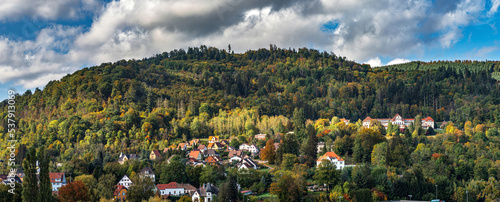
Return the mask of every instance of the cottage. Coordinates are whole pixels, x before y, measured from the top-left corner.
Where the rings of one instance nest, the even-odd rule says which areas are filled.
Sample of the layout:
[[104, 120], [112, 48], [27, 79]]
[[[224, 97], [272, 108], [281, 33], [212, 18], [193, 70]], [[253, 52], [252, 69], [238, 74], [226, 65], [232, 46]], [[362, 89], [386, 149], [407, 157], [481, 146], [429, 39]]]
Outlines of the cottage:
[[125, 186], [119, 185], [115, 185], [115, 190], [113, 194], [114, 196], [114, 201], [125, 202], [126, 200], [126, 196], [127, 188]]
[[227, 140], [221, 140], [220, 143], [225, 146], [228, 145], [229, 145], [229, 141]]
[[240, 144], [239, 150], [246, 151], [248, 151], [254, 154], [259, 152], [259, 148], [254, 144], [248, 145], [250, 144], [242, 144], [241, 146]]
[[193, 202], [203, 202], [201, 201], [207, 202], [211, 202], [217, 195], [219, 191], [213, 184], [207, 183], [209, 184], [204, 184], [197, 190], [193, 193], [191, 198]]
[[219, 142], [220, 141], [219, 136], [209, 136], [208, 141], [208, 143], [212, 143]]
[[230, 146], [228, 146], [225, 151], [226, 152], [235, 151], [236, 149], [234, 147]]
[[157, 150], [152, 150], [149, 156], [150, 160], [159, 160], [161, 159], [161, 155], [159, 151]]
[[345, 167], [345, 161], [336, 154], [333, 152], [326, 152], [323, 156], [319, 157], [317, 161], [317, 166], [319, 166], [322, 162], [323, 160], [327, 160], [331, 162], [335, 165], [336, 165], [337, 169], [341, 170], [342, 169]]
[[222, 143], [216, 142], [214, 143], [208, 143], [210, 144], [206, 147], [209, 149], [218, 150], [222, 150], [224, 149], [224, 145], [220, 144]]
[[243, 158], [237, 165], [238, 169], [250, 169], [250, 168], [254, 169], [258, 169], [258, 164], [250, 158]]
[[67, 184], [65, 176], [66, 175], [62, 172], [57, 172], [55, 173], [49, 173], [49, 176], [52, 187], [52, 191], [55, 192], [57, 192], [61, 187], [66, 185]]
[[178, 147], [176, 148], [182, 150], [187, 150], [187, 144], [185, 143], [179, 143]]
[[217, 151], [213, 150], [207, 150], [202, 154], [205, 156], [220, 156], [220, 155]]
[[199, 144], [200, 142], [200, 140], [198, 139], [194, 139], [190, 141], [189, 142], [189, 146], [192, 147]]
[[154, 183], [155, 181], [155, 174], [151, 168], [150, 167], [146, 167], [144, 168], [140, 171], [139, 176], [143, 177], [147, 177], [151, 178]]
[[235, 156], [241, 157], [243, 155], [242, 151], [238, 151], [234, 150], [233, 151], [229, 151], [228, 158], [231, 158]]
[[124, 175], [124, 177], [119, 181], [117, 185], [121, 185], [127, 188], [127, 189], [133, 184], [130, 178], [126, 175]]
[[198, 160], [202, 160], [203, 156], [201, 151], [197, 150], [199, 151], [191, 151], [189, 154], [189, 158], [192, 158]]
[[221, 159], [217, 156], [210, 156], [205, 159], [205, 160], [208, 165], [213, 165], [211, 166], [217, 165], [223, 160]]
[[205, 152], [208, 148], [207, 149], [206, 145], [202, 145], [204, 144], [200, 145], [199, 145], [197, 149], [201, 151], [201, 152]]
[[119, 157], [118, 162], [120, 164], [124, 164], [126, 161], [131, 160], [137, 160], [139, 159], [137, 155], [135, 154], [123, 154], [123, 152], [121, 152]]

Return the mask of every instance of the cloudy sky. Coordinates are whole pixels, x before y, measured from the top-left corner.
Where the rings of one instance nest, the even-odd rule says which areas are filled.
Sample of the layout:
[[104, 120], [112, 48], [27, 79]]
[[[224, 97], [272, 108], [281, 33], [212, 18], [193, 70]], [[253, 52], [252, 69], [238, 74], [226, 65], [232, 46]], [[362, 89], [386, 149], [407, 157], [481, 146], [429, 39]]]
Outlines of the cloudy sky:
[[335, 53], [361, 63], [367, 63], [376, 66], [418, 60], [424, 61], [465, 59], [478, 60], [500, 60], [498, 36], [499, 17], [498, 10], [500, 0], [291, 0], [125, 0], [113, 1], [91, 0], [1, 0], [0, 8], [0, 98], [6, 98], [7, 90], [13, 88], [21, 93], [28, 89], [41, 88], [51, 80], [55, 80], [84, 67], [131, 58], [139, 59], [169, 50], [204, 45], [227, 49], [228, 43], [237, 52], [265, 47], [274, 44], [283, 48], [294, 48], [307, 47]]

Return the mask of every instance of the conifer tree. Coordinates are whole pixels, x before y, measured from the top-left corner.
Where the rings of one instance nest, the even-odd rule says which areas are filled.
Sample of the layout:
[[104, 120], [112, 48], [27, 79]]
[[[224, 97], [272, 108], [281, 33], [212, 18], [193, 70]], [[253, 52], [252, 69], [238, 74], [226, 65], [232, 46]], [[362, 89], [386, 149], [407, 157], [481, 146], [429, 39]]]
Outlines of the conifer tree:
[[23, 185], [22, 198], [24, 202], [36, 202], [38, 201], [38, 197], [39, 191], [38, 182], [36, 174], [36, 151], [35, 147], [31, 146], [26, 156], [26, 157], [23, 162], [23, 167], [25, 174], [22, 185]]

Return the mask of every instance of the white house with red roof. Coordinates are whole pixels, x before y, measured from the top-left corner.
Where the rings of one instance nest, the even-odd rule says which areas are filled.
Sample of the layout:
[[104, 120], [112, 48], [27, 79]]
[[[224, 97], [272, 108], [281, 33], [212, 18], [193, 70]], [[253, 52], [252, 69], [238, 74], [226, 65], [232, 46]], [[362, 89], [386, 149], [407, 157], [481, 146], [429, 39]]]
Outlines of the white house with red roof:
[[[373, 120], [377, 120], [378, 121], [387, 129], [389, 122], [391, 122], [393, 126], [394, 125], [398, 125], [401, 130], [408, 126], [415, 121], [413, 120], [415, 119], [402, 118], [401, 115], [397, 114], [392, 118], [380, 119], [373, 119], [369, 116], [364, 119], [363, 122], [363, 126], [367, 128], [371, 127], [370, 126], [370, 122]], [[434, 128], [434, 121], [429, 115], [428, 117], [421, 119], [422, 127], [423, 129], [427, 129], [431, 127]]]
[[326, 152], [325, 154], [317, 159], [317, 166], [319, 166], [322, 162], [323, 160], [327, 160], [331, 162], [335, 165], [336, 165], [337, 169], [341, 170], [342, 169], [345, 167], [345, 162], [343, 159], [333, 152]]
[[172, 195], [174, 196], [178, 196], [186, 194], [192, 195], [196, 190], [197, 189], [193, 186], [189, 184], [179, 183], [175, 182], [171, 182], [168, 184], [158, 184], [156, 185], [161, 197], [166, 196]]
[[49, 176], [52, 187], [52, 191], [58, 191], [61, 187], [66, 185], [67, 184], [65, 176], [66, 175], [62, 172], [59, 172], [55, 173], [49, 173]]

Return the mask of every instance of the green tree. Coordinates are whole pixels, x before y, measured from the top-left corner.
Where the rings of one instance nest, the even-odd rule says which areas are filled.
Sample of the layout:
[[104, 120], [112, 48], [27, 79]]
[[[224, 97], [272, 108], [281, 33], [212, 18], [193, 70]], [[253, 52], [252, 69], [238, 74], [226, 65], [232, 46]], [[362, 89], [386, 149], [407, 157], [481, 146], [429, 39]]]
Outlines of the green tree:
[[95, 201], [99, 200], [98, 193], [97, 185], [97, 180], [91, 175], [83, 175], [75, 177], [75, 181], [79, 181], [83, 182], [88, 189], [88, 192], [89, 198], [91, 201]]
[[317, 183], [322, 185], [326, 185], [327, 189], [327, 192], [329, 192], [330, 186], [335, 184], [339, 181], [340, 177], [340, 171], [338, 170], [337, 169], [335, 164], [328, 160], [323, 160], [318, 166], [315, 171], [313, 178]]
[[135, 202], [142, 202], [140, 201], [146, 200], [153, 196], [154, 196], [154, 191], [155, 185], [153, 181], [149, 178], [145, 177], [141, 177], [137, 175], [132, 179], [131, 179], [133, 183], [129, 188], [126, 194], [126, 197], [128, 201]]
[[222, 184], [218, 195], [217, 197], [218, 201], [237, 201], [239, 200], [239, 196], [237, 188], [236, 181], [233, 176], [229, 175], [228, 178], [228, 180]]
[[40, 173], [39, 174], [39, 187], [40, 191], [39, 200], [41, 202], [47, 202], [55, 200], [52, 194], [52, 186], [50, 181], [49, 172], [49, 165], [50, 157], [45, 150], [44, 147], [40, 147], [40, 149], [37, 155], [38, 156]]
[[23, 167], [25, 174], [22, 185], [23, 185], [22, 197], [24, 202], [37, 202], [39, 198], [39, 192], [38, 179], [36, 173], [36, 163], [37, 159], [36, 154], [36, 150], [34, 146], [30, 147], [26, 156], [26, 157], [23, 162]]
[[160, 174], [160, 183], [179, 182], [179, 183], [183, 182], [187, 182], [186, 165], [181, 162], [180, 158], [177, 154], [176, 156], [172, 157], [169, 164], [165, 166], [164, 166]]
[[306, 127], [308, 139], [307, 137], [305, 148], [303, 153], [306, 155], [306, 160], [310, 167], [314, 166], [316, 161], [318, 151], [317, 153], [317, 151], [318, 139], [316, 135], [316, 130], [315, 130], [313, 125], [311, 124], [310, 124]]
[[283, 160], [281, 165], [281, 169], [287, 170], [291, 170], [294, 166], [297, 162], [298, 164], [298, 159], [296, 155], [287, 153], [287, 154], [284, 155]]
[[115, 184], [117, 183], [115, 175], [111, 174], [106, 174], [104, 175], [103, 175], [99, 178], [97, 186], [98, 192], [100, 198], [109, 199], [113, 197], [114, 187]]
[[208, 166], [204, 166], [201, 173], [201, 176], [199, 176], [200, 183], [210, 183], [215, 184], [216, 180], [217, 172], [215, 168], [213, 166], [207, 165]]
[[295, 108], [293, 112], [293, 116], [292, 120], [294, 125], [299, 128], [303, 128], [305, 124], [305, 120], [304, 110], [301, 108]]

